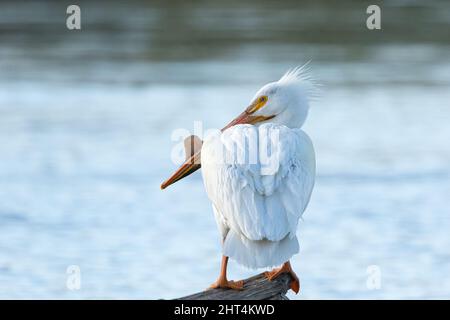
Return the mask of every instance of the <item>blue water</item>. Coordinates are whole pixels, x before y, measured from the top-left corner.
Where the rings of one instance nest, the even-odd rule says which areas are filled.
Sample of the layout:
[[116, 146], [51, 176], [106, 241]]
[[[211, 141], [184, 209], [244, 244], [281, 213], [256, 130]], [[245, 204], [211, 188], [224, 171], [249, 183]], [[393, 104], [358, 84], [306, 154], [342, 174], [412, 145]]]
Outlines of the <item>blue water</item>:
[[[11, 2], [0, 13], [1, 38], [0, 59], [0, 298], [94, 299], [99, 298], [152, 299], [177, 297], [202, 290], [217, 278], [220, 260], [220, 240], [199, 172], [161, 192], [158, 185], [177, 167], [171, 161], [172, 131], [181, 128], [193, 131], [195, 121], [202, 121], [205, 128], [220, 127], [242, 111], [259, 86], [278, 78], [287, 68], [313, 58], [310, 69], [321, 84], [321, 98], [314, 103], [305, 127], [316, 147], [318, 176], [312, 198], [299, 229], [301, 253], [293, 258], [293, 265], [301, 280], [302, 293], [292, 299], [339, 298], [450, 298], [450, 166], [450, 107], [450, 69], [449, 44], [436, 30], [433, 41], [418, 33], [415, 41], [399, 31], [384, 31], [395, 40], [371, 42], [363, 29], [332, 43], [325, 32], [318, 41], [285, 37], [284, 29], [313, 27], [315, 19], [300, 22], [289, 14], [279, 29], [273, 16], [262, 41], [258, 38], [259, 14], [272, 8], [263, 6], [259, 11], [245, 5], [227, 10], [235, 29], [229, 27], [227, 20], [212, 22], [223, 8], [192, 6], [176, 14], [192, 18], [185, 24], [198, 31], [186, 39], [175, 28], [168, 33], [158, 27], [164, 8], [148, 6], [134, 17], [117, 14], [125, 8], [115, 5], [108, 14], [94, 6], [89, 17], [95, 24], [75, 35], [57, 28], [56, 4], [36, 7], [34, 14]], [[427, 19], [443, 2], [410, 11], [439, 31], [446, 18], [443, 13], [432, 23]], [[75, 264], [81, 271], [81, 287], [77, 290], [69, 290], [67, 268]], [[380, 268], [380, 289], [371, 290], [367, 285], [369, 265]], [[230, 263], [230, 277], [237, 279], [258, 273]], [[327, 7], [309, 8], [319, 22]], [[33, 37], [31, 27], [46, 31], [50, 24], [52, 32]], [[360, 12], [352, 1], [339, 12]], [[243, 13], [252, 18], [245, 25], [240, 18]], [[11, 12], [19, 18], [11, 21]]]

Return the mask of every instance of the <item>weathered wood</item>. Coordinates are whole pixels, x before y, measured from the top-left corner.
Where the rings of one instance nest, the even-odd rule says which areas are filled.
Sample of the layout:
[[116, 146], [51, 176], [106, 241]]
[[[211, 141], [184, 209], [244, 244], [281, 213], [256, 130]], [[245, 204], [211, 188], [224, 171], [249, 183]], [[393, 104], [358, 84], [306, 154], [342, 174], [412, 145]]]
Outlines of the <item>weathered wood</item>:
[[244, 280], [244, 286], [243, 290], [217, 289], [211, 289], [176, 299], [177, 300], [288, 300], [286, 293], [289, 289], [291, 278], [289, 274], [283, 274], [272, 281], [269, 281], [262, 272], [261, 274], [255, 276]]

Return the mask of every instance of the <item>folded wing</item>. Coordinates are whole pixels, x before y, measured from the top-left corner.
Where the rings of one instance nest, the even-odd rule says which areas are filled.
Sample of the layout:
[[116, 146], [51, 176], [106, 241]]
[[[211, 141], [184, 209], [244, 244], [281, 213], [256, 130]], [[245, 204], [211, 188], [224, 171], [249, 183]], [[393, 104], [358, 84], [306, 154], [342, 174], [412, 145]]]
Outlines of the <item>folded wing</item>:
[[272, 124], [265, 124], [258, 127], [250, 125], [240, 125], [229, 128], [224, 132], [209, 136], [205, 141], [202, 148], [202, 172], [207, 193], [213, 204], [215, 215], [224, 239], [230, 230], [239, 235], [254, 241], [261, 240], [280, 241], [288, 236], [295, 237], [298, 221], [308, 204], [314, 183], [315, 171], [314, 151], [310, 138], [300, 129], [291, 129], [284, 126]]

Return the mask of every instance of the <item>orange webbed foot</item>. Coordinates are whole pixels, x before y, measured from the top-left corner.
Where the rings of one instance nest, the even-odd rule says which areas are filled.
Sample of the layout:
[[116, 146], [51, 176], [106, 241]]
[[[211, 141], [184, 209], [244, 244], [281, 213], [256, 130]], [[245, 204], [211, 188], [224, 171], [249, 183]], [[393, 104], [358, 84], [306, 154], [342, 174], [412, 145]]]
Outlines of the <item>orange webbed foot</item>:
[[288, 273], [291, 275], [292, 279], [290, 285], [290, 287], [297, 295], [300, 289], [300, 282], [298, 277], [292, 269], [292, 268], [289, 262], [286, 262], [279, 268], [274, 269], [271, 271], [264, 272], [266, 277], [269, 281], [272, 281], [284, 273]]
[[243, 290], [244, 282], [243, 280], [236, 281], [223, 279], [219, 279], [211, 285], [208, 289], [215, 289], [219, 288], [228, 289], [239, 290]]

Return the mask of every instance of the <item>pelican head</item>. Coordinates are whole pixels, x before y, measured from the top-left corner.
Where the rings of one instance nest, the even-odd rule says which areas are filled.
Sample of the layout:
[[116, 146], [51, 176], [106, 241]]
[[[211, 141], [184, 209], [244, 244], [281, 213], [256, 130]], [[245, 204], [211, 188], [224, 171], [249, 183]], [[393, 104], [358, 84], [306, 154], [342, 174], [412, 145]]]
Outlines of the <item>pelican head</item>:
[[259, 89], [244, 112], [226, 126], [222, 131], [237, 124], [250, 124], [259, 125], [266, 122], [270, 122], [286, 126], [292, 128], [300, 128], [304, 123], [307, 117], [309, 109], [309, 99], [314, 93], [315, 85], [307, 73], [304, 66], [287, 71], [278, 81], [269, 83]]
[[[293, 128], [300, 128], [304, 123], [307, 117], [309, 109], [309, 99], [314, 92], [315, 84], [309, 76], [306, 69], [306, 65], [292, 69], [287, 72], [277, 81], [269, 83], [260, 88], [251, 101], [249, 106], [237, 117], [222, 129], [223, 131], [235, 125], [242, 124], [247, 124], [260, 125], [267, 122], [271, 122]], [[161, 184], [161, 190], [201, 168], [200, 167], [200, 160], [201, 146], [196, 150], [191, 150], [186, 154], [192, 154], [171, 177]]]

